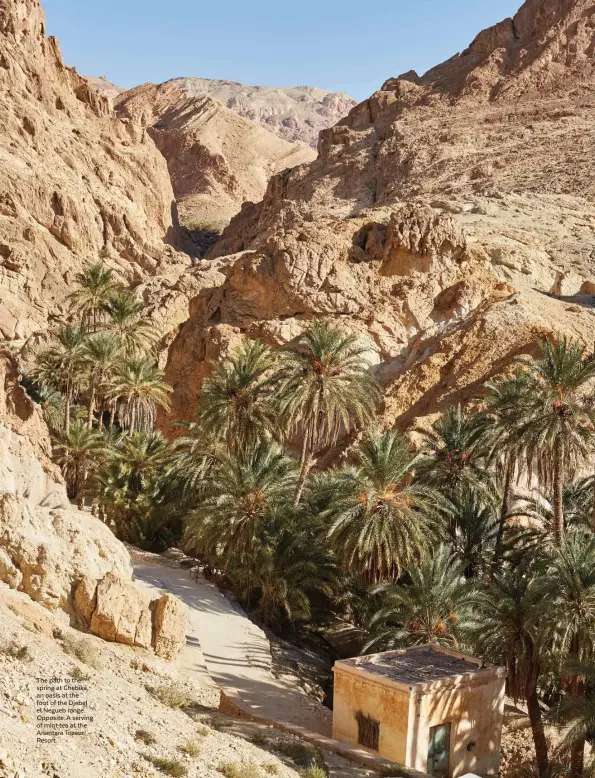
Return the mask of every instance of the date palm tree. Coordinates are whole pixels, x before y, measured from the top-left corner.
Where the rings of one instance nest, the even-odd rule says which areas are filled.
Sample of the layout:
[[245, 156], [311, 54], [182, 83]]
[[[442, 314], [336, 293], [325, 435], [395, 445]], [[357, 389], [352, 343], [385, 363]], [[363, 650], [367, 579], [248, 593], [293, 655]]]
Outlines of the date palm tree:
[[275, 377], [281, 418], [289, 434], [298, 436], [301, 440], [300, 471], [293, 504], [299, 503], [307, 476], [313, 465], [316, 456], [321, 450], [337, 441], [339, 435], [369, 422], [380, 397], [380, 389], [370, 374], [366, 350], [353, 336], [345, 335], [328, 324], [314, 320], [309, 328], [302, 334], [295, 349], [288, 349], [282, 353]]
[[431, 643], [457, 648], [468, 619], [468, 603], [471, 593], [471, 586], [466, 583], [463, 573], [463, 566], [447, 547], [441, 546], [433, 554], [425, 554], [419, 563], [408, 572], [406, 582], [378, 586], [374, 591], [382, 596], [383, 605], [374, 615], [370, 624], [370, 638], [365, 650], [383, 651]]
[[226, 439], [230, 451], [237, 452], [254, 445], [260, 440], [271, 438], [277, 430], [278, 422], [273, 401], [273, 384], [271, 372], [276, 360], [271, 351], [258, 341], [250, 341], [238, 349], [227, 363], [218, 365], [210, 378], [205, 381], [199, 394], [196, 422], [208, 434]]
[[[539, 624], [544, 639], [551, 646], [561, 674], [565, 676], [568, 696], [577, 699], [584, 696], [586, 690], [585, 679], [575, 667], [595, 661], [595, 538], [590, 532], [579, 529], [571, 529], [559, 545], [552, 548], [550, 557], [547, 561], [544, 574], [537, 579], [537, 594], [546, 609], [545, 616]], [[578, 732], [577, 737], [570, 745], [571, 757], [571, 778], [580, 778], [583, 772], [585, 738]], [[575, 669], [566, 670], [567, 666]]]
[[88, 331], [97, 331], [99, 322], [102, 317], [110, 297], [115, 293], [119, 286], [114, 277], [113, 271], [101, 263], [95, 263], [88, 266], [81, 272], [77, 273], [74, 280], [79, 287], [69, 295], [72, 311], [81, 316], [81, 326]]
[[356, 467], [333, 472], [319, 483], [327, 506], [324, 517], [328, 523], [328, 542], [342, 563], [344, 570], [356, 570], [368, 584], [387, 579], [394, 580], [400, 575], [402, 569], [416, 563], [430, 540], [438, 535], [433, 506], [439, 500], [436, 493], [413, 478], [413, 471], [417, 462], [408, 439], [393, 431], [364, 440], [356, 454]]
[[295, 462], [275, 443], [265, 441], [237, 453], [226, 452], [219, 458], [204, 489], [200, 504], [188, 515], [185, 547], [203, 554], [214, 560], [221, 560], [225, 566], [233, 555], [243, 562], [249, 559], [255, 552], [260, 534], [264, 526], [280, 515], [285, 515], [291, 505], [291, 495], [297, 478]]
[[55, 460], [60, 467], [66, 480], [70, 495], [75, 499], [79, 508], [83, 508], [90, 475], [98, 468], [107, 452], [102, 436], [81, 421], [73, 421], [68, 433], [64, 432], [56, 436], [54, 443], [54, 454]]
[[154, 345], [158, 337], [157, 331], [152, 321], [141, 318], [144, 310], [144, 303], [129, 290], [123, 289], [112, 292], [103, 308], [108, 318], [106, 329], [118, 337], [122, 345], [124, 353], [129, 356], [133, 356], [144, 353]]
[[255, 548], [252, 562], [234, 570], [232, 566], [228, 574], [243, 597], [258, 602], [259, 614], [264, 624], [281, 626], [285, 619], [292, 623], [312, 620], [313, 608], [317, 601], [328, 602], [335, 588], [337, 577], [336, 567], [324, 548], [290, 524], [283, 517], [272, 524]]
[[514, 699], [526, 699], [536, 753], [536, 758], [539, 775], [543, 778], [548, 775], [549, 757], [538, 693], [543, 647], [539, 632], [540, 618], [543, 614], [544, 602], [540, 598], [538, 587], [540, 572], [539, 561], [528, 555], [519, 566], [504, 567], [491, 579], [481, 584], [471, 600], [471, 617], [467, 638], [476, 654], [507, 668], [507, 693]]
[[123, 426], [132, 433], [136, 430], [145, 431], [151, 430], [155, 427], [156, 411], [158, 407], [166, 409], [170, 407], [169, 394], [173, 389], [164, 382], [164, 372], [157, 366], [153, 360], [145, 357], [129, 357], [116, 367], [106, 397], [118, 406], [118, 417]]
[[498, 498], [490, 493], [491, 489], [482, 491], [472, 488], [464, 488], [455, 499], [444, 499], [439, 506], [440, 514], [444, 522], [444, 530], [445, 540], [463, 565], [466, 576], [470, 578], [487, 574], [494, 560], [498, 535], [499, 521]]
[[70, 431], [71, 407], [81, 388], [81, 376], [82, 356], [85, 339], [85, 332], [81, 327], [74, 325], [67, 325], [60, 328], [53, 334], [51, 345], [39, 355], [32, 376], [39, 384], [51, 387], [60, 392], [64, 398], [63, 412], [64, 416], [63, 424], [66, 434]]
[[[559, 710], [559, 718], [564, 723], [563, 737], [559, 750], [571, 749], [573, 744], [582, 740], [592, 743], [595, 739], [595, 664], [591, 663], [568, 669], [583, 678], [586, 689], [585, 693], [579, 697], [573, 696], [565, 698]], [[592, 775], [595, 768], [595, 759], [593, 755], [587, 768], [587, 774]]]
[[519, 456], [518, 437], [512, 433], [523, 423], [527, 407], [532, 403], [534, 379], [528, 371], [517, 368], [512, 376], [486, 385], [488, 394], [485, 408], [481, 416], [482, 433], [489, 451], [488, 462], [493, 465], [501, 485], [502, 498], [500, 511], [498, 533], [496, 541], [496, 554], [501, 555], [507, 517], [511, 514], [513, 482], [519, 467]]
[[486, 466], [487, 447], [482, 416], [478, 413], [467, 412], [461, 404], [451, 407], [427, 430], [421, 428], [416, 430], [423, 438], [421, 455], [417, 467], [419, 477], [435, 488], [445, 493], [456, 495], [464, 488], [484, 489], [491, 482]]
[[96, 407], [99, 411], [99, 430], [104, 425], [102, 420], [105, 401], [110, 393], [117, 364], [121, 356], [121, 349], [120, 342], [112, 334], [99, 332], [91, 334], [86, 338], [82, 352], [81, 359], [82, 366], [88, 383], [88, 412], [87, 423], [91, 430]]
[[585, 399], [586, 384], [595, 377], [595, 358], [587, 354], [585, 346], [563, 339], [552, 341], [541, 341], [541, 356], [539, 360], [526, 363], [532, 379], [532, 395], [522, 404], [523, 416], [503, 440], [503, 445], [521, 454], [529, 477], [535, 470], [542, 487], [552, 490], [554, 510], [554, 536], [557, 544], [561, 544], [564, 534], [563, 488], [565, 481], [590, 460], [595, 444], [595, 411]]

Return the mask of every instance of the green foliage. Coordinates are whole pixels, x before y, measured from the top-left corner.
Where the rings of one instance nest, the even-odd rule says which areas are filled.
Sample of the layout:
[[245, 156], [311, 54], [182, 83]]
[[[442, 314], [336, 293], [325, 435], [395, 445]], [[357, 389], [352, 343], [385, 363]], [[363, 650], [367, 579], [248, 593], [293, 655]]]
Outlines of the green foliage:
[[216, 366], [212, 376], [203, 383], [198, 399], [197, 424], [211, 438], [224, 438], [230, 451], [236, 453], [255, 446], [261, 440], [269, 438], [279, 431], [273, 399], [273, 380], [272, 369], [275, 363], [275, 358], [270, 350], [257, 341], [250, 341], [235, 352], [229, 362]]
[[383, 585], [376, 590], [382, 594], [383, 604], [371, 620], [371, 638], [366, 647], [370, 650], [381, 651], [431, 643], [458, 648], [469, 618], [469, 600], [471, 591], [463, 575], [464, 566], [448, 548], [443, 546], [423, 556], [417, 566], [411, 567], [404, 583]]
[[328, 536], [331, 547], [341, 560], [345, 570], [355, 570], [369, 583], [398, 578], [401, 569], [415, 562], [436, 534], [436, 523], [433, 517], [433, 506], [439, 498], [432, 489], [413, 479], [412, 472], [416, 464], [409, 440], [395, 433], [387, 433], [364, 440], [356, 454], [356, 467], [332, 471], [317, 484], [327, 508], [323, 514], [329, 523]]

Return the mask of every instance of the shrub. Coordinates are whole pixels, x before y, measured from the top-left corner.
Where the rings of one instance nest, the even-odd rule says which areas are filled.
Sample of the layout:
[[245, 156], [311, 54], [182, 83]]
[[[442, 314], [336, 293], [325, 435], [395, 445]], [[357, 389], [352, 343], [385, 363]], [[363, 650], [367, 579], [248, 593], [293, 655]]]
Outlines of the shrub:
[[298, 775], [302, 778], [326, 778], [326, 774], [325, 770], [318, 766], [314, 766], [300, 770]]
[[11, 643], [7, 648], [5, 652], [7, 655], [20, 661], [27, 662], [32, 661], [32, 657], [27, 646], [26, 645], [20, 646], [15, 643]]
[[140, 741], [147, 745], [152, 745], [156, 742], [156, 738], [149, 732], [142, 729], [140, 729], [135, 732], [135, 739]]
[[202, 721], [211, 729], [219, 732], [224, 728], [232, 726], [233, 722], [223, 718], [220, 718], [213, 716], [206, 718]]
[[294, 762], [298, 767], [305, 768], [317, 767], [323, 770], [323, 774], [326, 775], [326, 764], [321, 751], [308, 744], [298, 741], [290, 741], [292, 742], [281, 743], [276, 746], [276, 750]]
[[89, 681], [91, 676], [87, 674], [76, 665], [70, 672], [71, 677], [79, 681]]
[[263, 765], [263, 768], [266, 773], [270, 775], [278, 775], [279, 773], [279, 768], [274, 764], [266, 764], [268, 765]]
[[173, 709], [183, 708], [191, 706], [194, 702], [193, 698], [185, 691], [175, 686], [164, 685], [157, 687], [153, 687], [148, 685], [144, 688], [163, 704]]
[[228, 762], [229, 763], [224, 763], [217, 768], [219, 772], [223, 774], [227, 778], [261, 778], [259, 767], [251, 763], [242, 764], [238, 763]]
[[180, 778], [187, 775], [187, 769], [180, 761], [157, 757], [153, 757], [149, 755], [144, 755], [145, 759], [162, 772], [175, 778]]
[[202, 737], [204, 737], [208, 736], [211, 732], [211, 728], [205, 725], [206, 726], [201, 726], [197, 728], [197, 734]]
[[270, 741], [268, 737], [264, 733], [257, 731], [252, 735], [250, 739], [253, 744], [258, 747], [265, 748], [269, 745]]
[[194, 741], [190, 740], [185, 743], [179, 746], [179, 750], [183, 753], [191, 757], [195, 758], [199, 756], [201, 751], [200, 745]]
[[67, 654], [73, 656], [91, 668], [98, 670], [102, 669], [102, 664], [100, 654], [97, 648], [86, 640], [78, 638], [69, 634], [62, 636], [62, 650]]

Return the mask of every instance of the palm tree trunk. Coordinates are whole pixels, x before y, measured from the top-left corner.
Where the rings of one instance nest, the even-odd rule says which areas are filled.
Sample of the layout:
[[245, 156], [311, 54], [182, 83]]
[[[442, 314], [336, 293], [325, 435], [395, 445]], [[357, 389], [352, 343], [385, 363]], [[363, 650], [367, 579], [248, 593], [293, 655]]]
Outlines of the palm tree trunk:
[[304, 430], [304, 436], [300, 460], [300, 469], [298, 481], [294, 496], [293, 505], [296, 508], [299, 504], [307, 476], [313, 464], [313, 455], [308, 444], [309, 437], [308, 430]]
[[584, 758], [585, 738], [574, 742], [571, 747], [570, 778], [582, 778], [584, 767]]
[[499, 524], [496, 541], [495, 557], [499, 559], [503, 540], [507, 517], [510, 512], [510, 495], [513, 475], [514, 473], [514, 463], [512, 455], [507, 455], [506, 459], [504, 483], [503, 486], [503, 496], [499, 520]]
[[93, 421], [95, 405], [95, 386], [92, 384], [90, 388], [90, 393], [88, 410], [87, 423], [89, 429], [92, 429], [93, 425]]
[[556, 441], [554, 451], [554, 472], [553, 476], [554, 504], [554, 541], [556, 546], [560, 547], [562, 543], [564, 535], [563, 487], [563, 453], [559, 438]]
[[65, 399], [64, 424], [66, 436], [68, 436], [70, 432], [71, 403], [70, 395], [67, 391]]
[[544, 778], [548, 771], [549, 764], [547, 743], [545, 735], [544, 726], [537, 691], [537, 682], [539, 674], [539, 668], [536, 666], [530, 669], [527, 681], [525, 694], [536, 754], [536, 761], [540, 778]]
[[114, 425], [117, 408], [117, 401], [113, 401], [113, 402], [110, 413], [110, 420], [109, 425], [111, 429]]
[[104, 405], [103, 401], [99, 403], [98, 414], [98, 430], [101, 432], [103, 428], [103, 421]]

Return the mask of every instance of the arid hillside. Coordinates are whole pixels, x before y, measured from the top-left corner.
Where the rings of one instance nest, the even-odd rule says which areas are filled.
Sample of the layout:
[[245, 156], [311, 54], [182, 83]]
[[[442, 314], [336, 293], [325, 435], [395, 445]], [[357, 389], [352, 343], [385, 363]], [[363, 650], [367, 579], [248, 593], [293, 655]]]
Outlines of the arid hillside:
[[[167, 166], [146, 131], [135, 124], [117, 119], [110, 109], [108, 100], [72, 69], [63, 64], [56, 39], [45, 37], [45, 19], [38, 0], [0, 0], [0, 153], [2, 160], [0, 191], [0, 336], [9, 340], [21, 340], [47, 325], [48, 318], [60, 314], [70, 281], [85, 262], [94, 261], [102, 251], [122, 278], [132, 283], [159, 272], [167, 242], [175, 242], [177, 216]], [[167, 264], [175, 263], [175, 252], [168, 254]]]
[[190, 97], [195, 98], [208, 96], [221, 102], [229, 109], [245, 118], [258, 123], [284, 140], [292, 142], [302, 142], [315, 148], [319, 132], [341, 120], [357, 102], [346, 93], [335, 93], [309, 86], [281, 87], [251, 86], [232, 81], [195, 78], [177, 78], [172, 82]]
[[405, 424], [473, 394], [485, 379], [509, 365], [515, 356], [530, 349], [537, 336], [557, 331], [591, 341], [594, 321], [595, 252], [592, 162], [595, 130], [594, 73], [595, 8], [585, 0], [528, 0], [515, 17], [481, 33], [467, 50], [420, 77], [412, 72], [391, 79], [338, 124], [320, 133], [318, 160], [274, 177], [261, 204], [244, 206], [212, 251], [221, 269], [222, 285], [201, 291], [169, 352], [168, 378], [175, 387], [175, 417], [188, 417], [199, 382], [210, 369], [209, 356], [252, 336], [278, 346], [293, 340], [314, 316], [328, 318], [366, 339], [386, 396], [386, 422]]
[[303, 144], [289, 143], [256, 123], [241, 117], [207, 95], [190, 96], [173, 81], [160, 85], [147, 84], [121, 94], [116, 100], [118, 114], [146, 128], [167, 161], [173, 187], [183, 223], [203, 227], [223, 228], [237, 214], [244, 202], [261, 200], [271, 175], [315, 159], [315, 152]]

